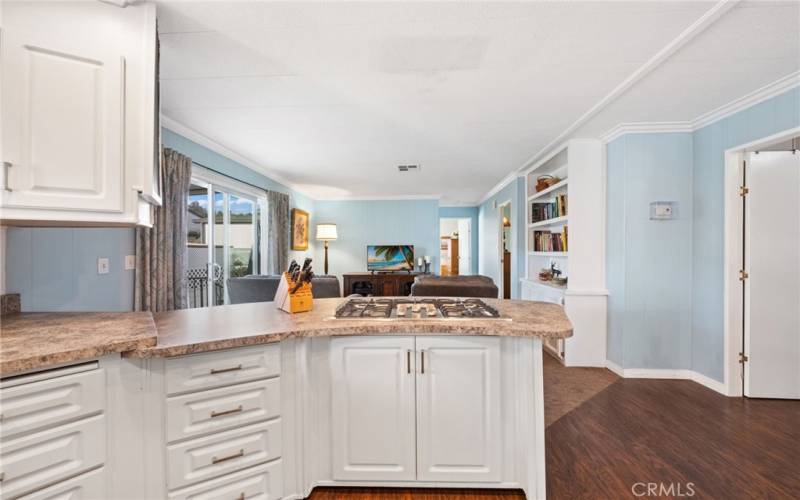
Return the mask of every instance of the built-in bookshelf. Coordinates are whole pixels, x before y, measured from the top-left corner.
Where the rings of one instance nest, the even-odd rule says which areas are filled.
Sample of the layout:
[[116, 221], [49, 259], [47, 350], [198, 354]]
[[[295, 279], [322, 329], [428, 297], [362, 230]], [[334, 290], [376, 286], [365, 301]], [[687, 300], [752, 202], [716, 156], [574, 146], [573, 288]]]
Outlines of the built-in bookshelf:
[[[526, 172], [526, 258], [525, 275], [522, 279], [522, 298], [563, 304], [574, 326], [574, 336], [565, 340], [545, 341], [545, 348], [568, 366], [605, 366], [606, 318], [606, 301], [604, 267], [604, 218], [605, 202], [603, 146], [598, 140], [569, 140], [562, 148], [530, 167]], [[553, 266], [568, 280], [565, 285], [540, 279], [540, 272]], [[548, 176], [550, 186], [536, 191], [537, 182], [541, 176]]]

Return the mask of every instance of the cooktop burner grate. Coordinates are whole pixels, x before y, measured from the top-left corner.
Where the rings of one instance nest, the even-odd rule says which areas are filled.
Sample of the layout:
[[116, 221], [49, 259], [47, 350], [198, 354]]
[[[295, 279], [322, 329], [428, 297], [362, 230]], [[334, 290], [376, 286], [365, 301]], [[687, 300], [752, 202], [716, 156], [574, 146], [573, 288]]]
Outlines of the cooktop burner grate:
[[341, 319], [503, 319], [497, 309], [476, 298], [399, 298], [395, 299], [381, 298], [355, 298], [349, 300], [340, 306], [335, 313], [335, 317]]

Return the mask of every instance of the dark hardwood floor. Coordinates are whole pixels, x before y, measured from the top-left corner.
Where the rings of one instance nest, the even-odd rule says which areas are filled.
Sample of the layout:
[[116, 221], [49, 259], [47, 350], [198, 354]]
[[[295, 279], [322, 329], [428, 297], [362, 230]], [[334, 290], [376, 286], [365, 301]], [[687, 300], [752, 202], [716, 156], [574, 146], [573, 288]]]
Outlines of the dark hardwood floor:
[[[607, 374], [597, 374], [604, 379], [595, 383], [599, 391], [563, 415], [553, 415], [556, 419], [546, 430], [547, 489], [549, 499], [584, 499], [669, 498], [688, 497], [726, 500], [743, 499], [800, 499], [800, 402], [792, 401], [728, 398], [690, 381], [619, 379], [607, 386]], [[522, 493], [513, 491], [401, 489], [321, 488], [313, 492], [311, 500], [457, 500], [522, 499]], [[575, 372], [578, 377], [587, 377], [587, 372]]]
[[[678, 484], [685, 495], [692, 489], [695, 497], [726, 500], [766, 498], [793, 499], [800, 498], [800, 402], [792, 401], [728, 398], [691, 381], [621, 379], [552, 424], [546, 431], [546, 456], [548, 497], [554, 499], [578, 499], [635, 498], [632, 489], [636, 483], [655, 483], [668, 489], [672, 485], [672, 495], [656, 495], [662, 497], [677, 496]], [[638, 485], [636, 491], [641, 493], [646, 486]]]

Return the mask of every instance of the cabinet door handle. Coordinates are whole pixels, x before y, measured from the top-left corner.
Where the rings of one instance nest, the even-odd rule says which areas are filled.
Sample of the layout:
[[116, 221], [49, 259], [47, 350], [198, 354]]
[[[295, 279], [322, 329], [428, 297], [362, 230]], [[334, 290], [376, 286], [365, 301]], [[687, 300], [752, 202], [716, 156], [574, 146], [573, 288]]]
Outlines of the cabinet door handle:
[[424, 374], [425, 372], [425, 354], [424, 356], [425, 351], [423, 350], [422, 349], [420, 353], [421, 355], [421, 373]]
[[407, 350], [407, 374], [410, 374], [411, 372], [411, 365], [410, 367], [411, 361], [411, 350]]
[[242, 457], [245, 455], [244, 449], [240, 449], [237, 453], [224, 457], [212, 457], [212, 464], [216, 465], [217, 464], [230, 460]]
[[229, 372], [236, 371], [244, 369], [243, 368], [242, 364], [236, 365], [238, 366], [228, 368], [220, 369], [211, 369], [210, 372], [211, 375], [219, 374]]
[[243, 411], [243, 407], [244, 406], [240, 405], [238, 407], [233, 409], [219, 412], [212, 411], [210, 414], [210, 418], [214, 418], [238, 413]]
[[3, 184], [5, 192], [13, 192], [9, 185], [9, 181], [10, 177], [9, 174], [9, 170], [12, 166], [12, 163], [10, 162], [3, 161], [2, 165], [4, 174], [4, 180]]

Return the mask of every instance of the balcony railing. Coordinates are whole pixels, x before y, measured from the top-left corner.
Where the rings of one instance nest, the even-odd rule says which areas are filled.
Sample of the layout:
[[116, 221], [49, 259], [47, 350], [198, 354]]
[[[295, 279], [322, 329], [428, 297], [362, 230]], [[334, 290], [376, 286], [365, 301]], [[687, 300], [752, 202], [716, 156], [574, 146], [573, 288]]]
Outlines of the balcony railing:
[[[187, 291], [189, 308], [204, 307], [208, 305], [208, 290], [209, 282], [207, 269], [203, 268], [197, 268], [187, 270]], [[224, 277], [215, 278], [213, 285], [214, 289], [214, 303], [211, 305], [222, 305], [224, 302]]]

